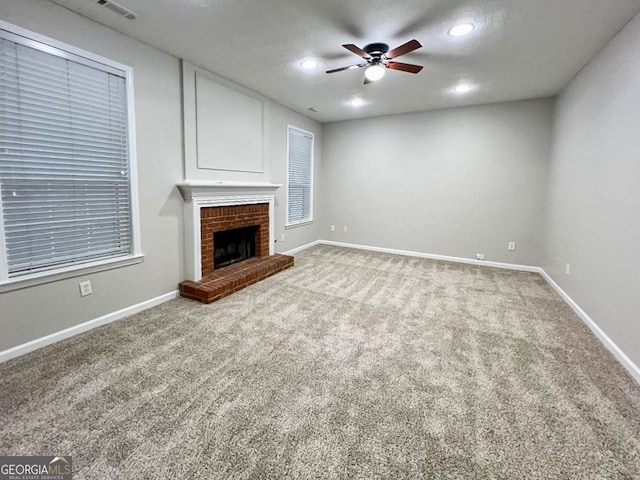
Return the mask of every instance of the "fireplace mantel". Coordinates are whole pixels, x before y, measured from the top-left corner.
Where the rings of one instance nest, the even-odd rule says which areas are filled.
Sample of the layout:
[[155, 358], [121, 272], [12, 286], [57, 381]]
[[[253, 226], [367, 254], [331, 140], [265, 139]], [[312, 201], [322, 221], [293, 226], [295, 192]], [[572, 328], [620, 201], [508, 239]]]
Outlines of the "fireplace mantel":
[[274, 224], [275, 191], [283, 185], [263, 182], [242, 182], [195, 180], [185, 180], [176, 184], [185, 201], [185, 232], [187, 239], [185, 243], [186, 263], [186, 272], [187, 280], [199, 281], [202, 277], [201, 260], [201, 209], [208, 207], [246, 205], [264, 203], [269, 204], [269, 255], [274, 255], [274, 243], [275, 239]]
[[192, 180], [186, 180], [176, 184], [185, 201], [211, 198], [215, 197], [232, 195], [236, 196], [250, 194], [274, 194], [277, 189], [283, 186], [282, 184], [275, 184], [264, 182], [244, 182], [222, 181]]

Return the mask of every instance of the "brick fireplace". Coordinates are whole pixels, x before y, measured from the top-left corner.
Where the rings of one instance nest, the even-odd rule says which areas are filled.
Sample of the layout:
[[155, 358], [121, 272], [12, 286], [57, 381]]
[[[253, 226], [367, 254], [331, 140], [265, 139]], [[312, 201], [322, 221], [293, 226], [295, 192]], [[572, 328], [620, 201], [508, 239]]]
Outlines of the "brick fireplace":
[[[274, 215], [275, 191], [280, 185], [257, 183], [243, 183], [192, 181], [178, 184], [186, 204], [187, 264], [187, 279], [178, 285], [181, 296], [206, 303], [210, 303], [292, 266], [293, 257], [273, 253], [274, 235]], [[216, 234], [242, 231], [240, 229], [250, 232], [252, 245], [250, 258], [234, 259], [232, 264], [226, 265], [229, 261], [221, 262], [224, 266], [215, 268]]]
[[218, 232], [228, 231], [253, 226], [257, 227], [255, 243], [255, 257], [260, 258], [269, 255], [269, 203], [256, 204], [221, 207], [206, 207], [201, 209], [201, 270], [203, 278], [214, 272], [214, 235]]

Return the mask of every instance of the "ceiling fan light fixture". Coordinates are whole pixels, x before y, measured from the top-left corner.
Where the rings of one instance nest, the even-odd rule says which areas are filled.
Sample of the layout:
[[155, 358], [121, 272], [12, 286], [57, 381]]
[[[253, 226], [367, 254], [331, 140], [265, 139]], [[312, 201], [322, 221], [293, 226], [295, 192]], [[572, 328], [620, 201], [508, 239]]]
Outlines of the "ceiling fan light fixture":
[[452, 27], [448, 32], [449, 36], [459, 37], [464, 36], [470, 33], [475, 28], [474, 24], [470, 23], [461, 23]]
[[374, 64], [370, 66], [365, 70], [365, 76], [369, 81], [374, 82], [381, 79], [385, 74], [385, 67], [380, 64]]

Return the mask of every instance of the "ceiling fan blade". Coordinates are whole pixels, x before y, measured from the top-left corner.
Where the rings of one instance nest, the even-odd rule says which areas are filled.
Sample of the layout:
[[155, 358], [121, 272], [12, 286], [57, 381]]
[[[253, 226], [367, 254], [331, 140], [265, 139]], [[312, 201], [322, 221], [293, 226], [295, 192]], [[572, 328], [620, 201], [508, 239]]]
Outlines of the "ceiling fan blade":
[[372, 57], [366, 52], [360, 48], [353, 44], [343, 44], [342, 46], [350, 51], [355, 54], [365, 59], [368, 59]]
[[364, 64], [358, 64], [339, 68], [326, 71], [325, 73], [329, 74], [347, 70], [349, 70], [363, 67], [367, 65], [367, 63], [362, 63]]
[[422, 45], [415, 39], [410, 41], [387, 52], [384, 56], [388, 59], [392, 59], [408, 53], [422, 47]]
[[415, 74], [419, 73], [423, 68], [423, 66], [398, 62], [390, 61], [385, 63], [385, 66], [390, 69], [402, 71]]

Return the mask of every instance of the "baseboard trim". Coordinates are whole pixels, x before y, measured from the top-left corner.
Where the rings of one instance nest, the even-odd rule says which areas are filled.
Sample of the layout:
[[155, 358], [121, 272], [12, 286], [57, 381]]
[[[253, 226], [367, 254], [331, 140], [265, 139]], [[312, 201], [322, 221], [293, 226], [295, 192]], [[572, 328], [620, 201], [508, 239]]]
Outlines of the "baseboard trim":
[[178, 297], [178, 291], [176, 290], [165, 294], [94, 319], [25, 343], [0, 352], [0, 363], [33, 351], [98, 327], [121, 319]]
[[285, 252], [282, 253], [285, 255], [294, 255], [294, 254], [306, 249], [310, 248], [314, 246], [322, 243], [324, 241], [318, 240], [317, 240], [310, 243], [297, 247]]
[[543, 277], [549, 284], [563, 299], [574, 311], [592, 331], [595, 335], [613, 355], [618, 361], [629, 373], [635, 380], [640, 385], [640, 369], [615, 343], [578, 304], [560, 287], [544, 269], [540, 268], [540, 272]]
[[328, 245], [349, 248], [400, 255], [459, 263], [482, 266], [520, 271], [535, 272], [539, 273], [541, 269], [539, 267], [480, 260], [450, 256], [403, 250], [381, 247], [376, 247], [363, 245], [323, 240], [316, 243]]
[[[291, 255], [320, 244], [386, 253], [466, 264], [539, 273], [592, 331], [595, 335], [629, 373], [636, 382], [640, 384], [640, 369], [595, 322], [552, 278], [543, 268], [539, 267], [478, 260], [459, 257], [432, 254], [395, 249], [323, 240], [317, 240], [282, 253]], [[176, 290], [89, 321], [0, 352], [0, 363], [62, 340], [121, 319], [178, 297], [180, 293]]]

